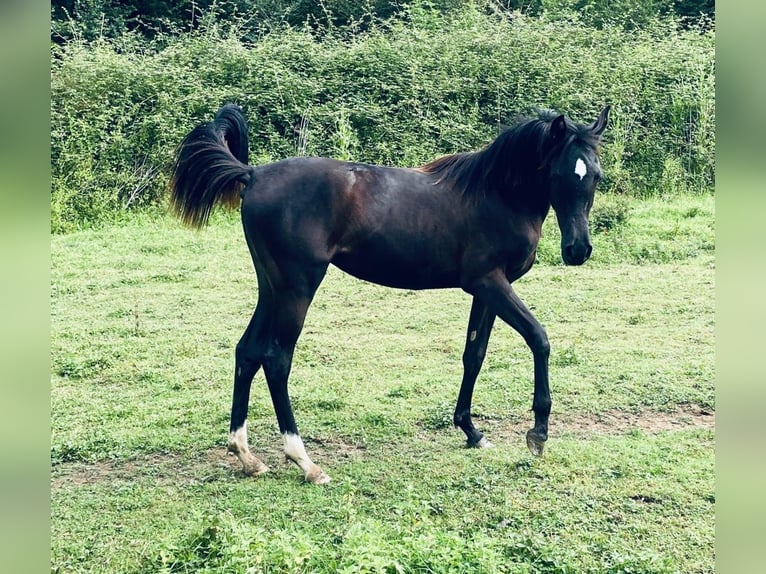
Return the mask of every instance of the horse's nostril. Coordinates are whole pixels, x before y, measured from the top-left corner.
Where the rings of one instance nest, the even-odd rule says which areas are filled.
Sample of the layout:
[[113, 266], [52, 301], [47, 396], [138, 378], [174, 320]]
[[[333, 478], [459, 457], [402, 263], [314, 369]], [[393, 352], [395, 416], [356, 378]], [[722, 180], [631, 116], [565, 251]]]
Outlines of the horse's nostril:
[[584, 245], [580, 244], [571, 244], [563, 247], [563, 256], [566, 263], [577, 265], [582, 264], [589, 258], [592, 251], [592, 246], [589, 244]]

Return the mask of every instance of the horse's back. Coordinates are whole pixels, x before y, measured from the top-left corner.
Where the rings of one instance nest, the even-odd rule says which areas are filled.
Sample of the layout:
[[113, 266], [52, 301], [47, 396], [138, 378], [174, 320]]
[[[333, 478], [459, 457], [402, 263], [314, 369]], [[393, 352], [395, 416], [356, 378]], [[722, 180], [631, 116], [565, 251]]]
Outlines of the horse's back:
[[250, 183], [243, 193], [242, 216], [248, 242], [255, 251], [266, 251], [275, 259], [334, 264], [348, 273], [370, 281], [396, 287], [415, 288], [457, 286], [460, 263], [460, 232], [465, 216], [463, 205], [450, 192], [435, 185], [432, 176], [413, 169], [385, 167], [320, 158], [290, 158], [255, 168]]

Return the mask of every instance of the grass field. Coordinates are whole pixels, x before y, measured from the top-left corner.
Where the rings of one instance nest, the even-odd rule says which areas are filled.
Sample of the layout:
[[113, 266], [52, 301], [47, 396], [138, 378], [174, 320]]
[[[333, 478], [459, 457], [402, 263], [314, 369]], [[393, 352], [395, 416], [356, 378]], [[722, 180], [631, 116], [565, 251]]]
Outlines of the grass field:
[[52, 572], [400, 572], [659, 573], [714, 572], [714, 200], [711, 196], [619, 201], [601, 195], [594, 216], [602, 230], [594, 235], [594, 258], [582, 268], [566, 268], [559, 263], [557, 229], [550, 219], [539, 252], [540, 264], [516, 284], [517, 291], [547, 329], [551, 345], [551, 387], [554, 402], [547, 453], [537, 460], [525, 448], [523, 433], [531, 424], [532, 358], [519, 335], [497, 322], [474, 398], [475, 420], [497, 448], [483, 451], [463, 449], [464, 435], [450, 424], [462, 369], [461, 358], [470, 301], [461, 291], [412, 292], [392, 290], [360, 282], [332, 268], [312, 306], [296, 353], [290, 388], [298, 424], [310, 454], [334, 479], [323, 488], [304, 484], [299, 468], [285, 462], [271, 404], [260, 373], [254, 383], [249, 418], [251, 444], [273, 471], [257, 479], [244, 477], [236, 460], [225, 453], [235, 345], [255, 305], [257, 286], [236, 215], [217, 214], [208, 230], [192, 233], [168, 218], [147, 218], [117, 227], [52, 237], [52, 474]]

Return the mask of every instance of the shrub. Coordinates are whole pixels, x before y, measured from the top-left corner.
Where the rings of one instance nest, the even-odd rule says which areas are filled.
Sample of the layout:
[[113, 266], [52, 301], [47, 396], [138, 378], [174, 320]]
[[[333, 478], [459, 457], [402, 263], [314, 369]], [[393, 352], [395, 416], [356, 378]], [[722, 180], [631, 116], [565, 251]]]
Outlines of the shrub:
[[622, 195], [611, 194], [601, 196], [594, 204], [590, 217], [591, 226], [594, 232], [607, 232], [614, 231], [624, 226], [628, 219], [630, 211], [630, 204], [629, 199]]
[[642, 195], [655, 194], [671, 176], [676, 189], [704, 190], [712, 187], [714, 168], [714, 36], [711, 30], [681, 31], [673, 21], [656, 21], [626, 37], [621, 27], [590, 28], [576, 21], [486, 14], [472, 5], [445, 15], [425, 9], [408, 11], [406, 19], [394, 19], [353, 36], [327, 32], [321, 39], [309, 30], [285, 28], [266, 34], [253, 44], [242, 43], [237, 31], [212, 22], [204, 29], [168, 39], [164, 47], [153, 49], [131, 33], [113, 40], [75, 41], [53, 48], [51, 90], [52, 229], [57, 233], [118, 218], [128, 209], [163, 206], [167, 179], [165, 168], [182, 137], [197, 123], [209, 120], [221, 104], [230, 100], [243, 106], [251, 128], [251, 162], [259, 163], [301, 153], [392, 165], [414, 166], [441, 154], [479, 148], [495, 136], [501, 124], [511, 122], [517, 112], [539, 106], [556, 108], [580, 121], [591, 121], [605, 103], [613, 104], [612, 118], [602, 156], [605, 175], [603, 189]]
[[[442, 13], [448, 13], [459, 8], [463, 0], [366, 0], [362, 2], [355, 0], [205, 0], [154, 1], [108, 2], [104, 0], [54, 0], [51, 4], [51, 40], [63, 43], [75, 39], [117, 38], [124, 30], [136, 31], [150, 39], [171, 31], [198, 29], [211, 13], [221, 21], [238, 23], [246, 38], [255, 39], [265, 32], [287, 25], [299, 27], [307, 23], [317, 30], [328, 28], [345, 27], [351, 30], [366, 30], [381, 20], [393, 17], [406, 18], [411, 12], [423, 8]], [[586, 24], [600, 26], [607, 22], [630, 28], [640, 27], [660, 15], [674, 14], [694, 22], [702, 15], [712, 20], [715, 16], [714, 0], [486, 0], [478, 3], [488, 13], [503, 11], [519, 11], [526, 14], [571, 17], [576, 14]]]

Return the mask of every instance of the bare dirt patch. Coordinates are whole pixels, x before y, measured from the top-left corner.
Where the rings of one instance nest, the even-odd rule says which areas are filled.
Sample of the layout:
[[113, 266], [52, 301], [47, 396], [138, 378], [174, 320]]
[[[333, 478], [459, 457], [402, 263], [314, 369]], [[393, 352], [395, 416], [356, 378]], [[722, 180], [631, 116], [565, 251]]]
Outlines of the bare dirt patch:
[[141, 455], [128, 460], [104, 461], [93, 463], [66, 463], [54, 466], [51, 475], [51, 488], [53, 492], [62, 488], [83, 486], [103, 482], [133, 481], [139, 479], [155, 479], [158, 484], [173, 483], [197, 483], [209, 481], [223, 470], [231, 471], [241, 466], [236, 458], [228, 454], [225, 447], [204, 450], [197, 456], [191, 457], [178, 453]]
[[[226, 446], [209, 448], [194, 455], [178, 453], [156, 453], [137, 456], [128, 460], [103, 461], [92, 463], [65, 463], [56, 465], [51, 471], [51, 491], [108, 482], [147, 480], [155, 480], [158, 485], [171, 484], [196, 484], [242, 477], [242, 465], [236, 456], [228, 452]], [[365, 456], [365, 447], [347, 443], [337, 438], [304, 436], [304, 442], [315, 460], [341, 459], [346, 460], [358, 460]], [[259, 448], [257, 454], [272, 470], [282, 465], [288, 467], [293, 464], [286, 459], [281, 449], [281, 438], [275, 438], [266, 448]]]
[[651, 433], [686, 429], [690, 427], [698, 427], [710, 429], [715, 428], [715, 411], [696, 405], [687, 404], [679, 406], [674, 412], [652, 412], [634, 413], [617, 410], [611, 410], [595, 415], [563, 416], [560, 425], [565, 432], [583, 433], [616, 434], [622, 433], [632, 430], [640, 430]]
[[[154, 480], [159, 484], [196, 484], [217, 480], [235, 479], [241, 476], [242, 469], [238, 459], [223, 446], [205, 450], [195, 455], [172, 453], [160, 453], [138, 456], [130, 460], [108, 461], [93, 463], [67, 463], [56, 465], [51, 472], [51, 492], [67, 488], [73, 488], [105, 482], [132, 481], [143, 479]], [[653, 433], [682, 430], [692, 428], [715, 429], [715, 412], [697, 405], [681, 405], [673, 412], [629, 412], [616, 409], [596, 414], [582, 414], [562, 413], [551, 418], [550, 432], [556, 434], [597, 435], [617, 435], [636, 430]], [[307, 436], [303, 439], [316, 460], [342, 459], [358, 460], [367, 456], [364, 446], [347, 443], [338, 438]], [[477, 415], [475, 418], [496, 443], [501, 443], [506, 436], [525, 435], [531, 420], [505, 420], [487, 419]], [[293, 464], [285, 460], [277, 440], [272, 445], [259, 451], [258, 455], [271, 467]]]
[[[548, 432], [553, 434], [600, 435], [616, 435], [638, 430], [652, 434], [663, 432], [696, 428], [715, 429], [715, 411], [693, 404], [678, 405], [675, 410], [667, 412], [657, 412], [653, 411], [633, 412], [614, 409], [599, 413], [584, 414], [580, 413], [552, 413]], [[533, 420], [530, 412], [530, 417], [521, 421], [500, 421], [492, 419], [483, 420], [478, 416], [473, 418], [481, 422], [481, 428], [491, 435], [493, 441], [500, 442], [503, 436], [514, 435], [524, 435], [530, 427]]]

